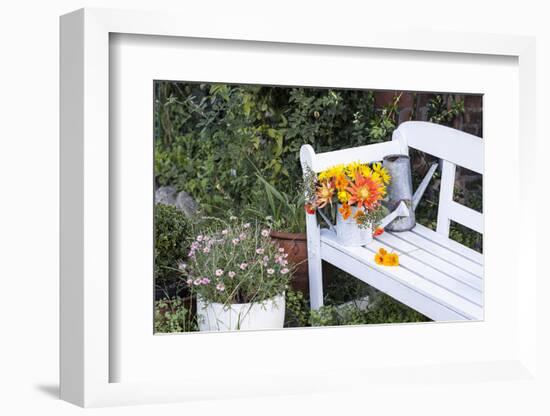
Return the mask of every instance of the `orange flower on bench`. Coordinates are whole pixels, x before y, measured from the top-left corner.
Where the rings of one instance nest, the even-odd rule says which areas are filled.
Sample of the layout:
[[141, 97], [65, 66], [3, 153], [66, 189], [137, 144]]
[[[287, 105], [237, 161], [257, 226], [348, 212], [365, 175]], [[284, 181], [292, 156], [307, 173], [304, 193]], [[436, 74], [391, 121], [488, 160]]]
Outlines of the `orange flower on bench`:
[[399, 266], [399, 257], [397, 253], [391, 252], [393, 253], [388, 253], [386, 249], [382, 248], [380, 248], [374, 257], [376, 264], [380, 265], [389, 266]]

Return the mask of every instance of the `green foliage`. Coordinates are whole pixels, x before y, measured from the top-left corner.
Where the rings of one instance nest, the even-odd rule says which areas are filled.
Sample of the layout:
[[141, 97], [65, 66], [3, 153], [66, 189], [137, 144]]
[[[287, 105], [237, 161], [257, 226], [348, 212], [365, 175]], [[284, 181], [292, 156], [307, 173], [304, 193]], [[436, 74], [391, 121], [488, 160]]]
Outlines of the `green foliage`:
[[[395, 115], [395, 109], [376, 114], [376, 122], [371, 122], [375, 114], [373, 92], [362, 90], [337, 90], [317, 88], [280, 88], [240, 85], [163, 82], [155, 82], [155, 165], [156, 179], [159, 185], [172, 185], [191, 194], [201, 205], [207, 214], [220, 214], [231, 208], [238, 210], [258, 200], [263, 192], [263, 186], [258, 186], [257, 168], [264, 178], [279, 191], [284, 190], [291, 196], [298, 192], [301, 173], [299, 150], [303, 144], [309, 143], [319, 152], [362, 145], [381, 140], [390, 134], [390, 125], [395, 126], [395, 121], [387, 121]], [[383, 135], [379, 129], [386, 129]]]
[[455, 99], [452, 95], [443, 96], [441, 95], [437, 95], [428, 101], [428, 121], [440, 124], [447, 124], [453, 121], [458, 116], [464, 113], [464, 101]]
[[373, 300], [373, 304], [369, 308], [369, 323], [393, 323], [416, 322], [423, 322], [430, 321], [430, 319], [411, 308], [399, 302], [382, 292], [378, 292], [377, 296]]
[[370, 128], [368, 136], [371, 140], [372, 143], [382, 142], [390, 139], [397, 122], [396, 117], [398, 114], [398, 105], [403, 93], [394, 96], [392, 102], [375, 112], [374, 116], [369, 123]]
[[[366, 309], [359, 307], [358, 303], [352, 301], [340, 306], [336, 304], [327, 302], [319, 310], [310, 311], [308, 302], [300, 292], [288, 291], [286, 302], [286, 321], [285, 325], [290, 327], [351, 325], [397, 323], [430, 321], [427, 317], [404, 305], [379, 291], [368, 288], [370, 303]], [[348, 275], [349, 281], [358, 280]]]
[[479, 252], [483, 252], [483, 235], [462, 225], [455, 222], [451, 221], [449, 236], [452, 239], [458, 242]]
[[286, 293], [285, 327], [303, 327], [308, 326], [309, 322], [310, 310], [308, 300], [304, 296], [302, 292], [289, 289]]
[[154, 317], [155, 333], [191, 332], [197, 330], [196, 324], [191, 316], [182, 299], [178, 297], [161, 299], [155, 302], [155, 313]]
[[168, 286], [176, 284], [179, 280], [179, 276], [177, 273], [177, 264], [179, 260], [184, 258], [188, 249], [188, 241], [190, 229], [190, 222], [183, 213], [178, 210], [173, 206], [169, 205], [157, 204], [155, 210], [155, 285], [164, 288]]
[[259, 184], [263, 186], [265, 193], [258, 195], [248, 208], [244, 211], [250, 213], [260, 222], [264, 223], [271, 229], [282, 232], [297, 233], [304, 233], [306, 218], [304, 211], [305, 198], [301, 192], [296, 193], [292, 196], [282, 191], [277, 189], [272, 185], [261, 175], [257, 173]]

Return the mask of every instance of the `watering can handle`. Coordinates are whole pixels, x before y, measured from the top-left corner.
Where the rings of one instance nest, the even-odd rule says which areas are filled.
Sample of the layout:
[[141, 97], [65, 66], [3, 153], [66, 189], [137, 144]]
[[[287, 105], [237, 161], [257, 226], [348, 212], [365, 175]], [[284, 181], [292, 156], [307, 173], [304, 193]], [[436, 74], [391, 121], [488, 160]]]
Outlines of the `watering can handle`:
[[316, 210], [327, 224], [328, 225], [330, 230], [335, 232], [335, 227], [328, 218], [323, 212], [321, 209]]
[[424, 193], [427, 188], [429, 183], [435, 172], [438, 167], [438, 163], [433, 163], [430, 167], [427, 173], [419, 185], [412, 198], [412, 210], [415, 211]]

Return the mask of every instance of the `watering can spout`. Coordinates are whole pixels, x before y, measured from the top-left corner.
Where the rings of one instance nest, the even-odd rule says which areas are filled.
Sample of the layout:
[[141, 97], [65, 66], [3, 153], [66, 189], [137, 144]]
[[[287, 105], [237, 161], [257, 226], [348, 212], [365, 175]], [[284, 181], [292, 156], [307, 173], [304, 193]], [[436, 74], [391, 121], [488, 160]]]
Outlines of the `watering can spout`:
[[436, 170], [438, 166], [438, 163], [433, 163], [427, 173], [418, 187], [414, 194], [412, 198], [411, 204], [412, 206], [412, 210], [415, 211], [417, 207], [419, 202], [427, 188], [430, 181]]

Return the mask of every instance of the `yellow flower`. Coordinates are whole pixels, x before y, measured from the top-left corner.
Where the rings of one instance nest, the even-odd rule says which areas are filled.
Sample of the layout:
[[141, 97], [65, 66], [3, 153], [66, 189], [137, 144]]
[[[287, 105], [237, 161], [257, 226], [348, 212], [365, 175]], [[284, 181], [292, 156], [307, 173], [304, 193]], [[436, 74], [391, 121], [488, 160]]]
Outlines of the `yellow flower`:
[[345, 191], [339, 191], [337, 195], [340, 202], [343, 203], [347, 203], [349, 199], [349, 194]]
[[387, 250], [381, 247], [378, 251], [382, 256], [386, 256], [388, 254]]
[[360, 166], [359, 171], [363, 177], [368, 177], [372, 175], [372, 171], [370, 167], [366, 164]]
[[320, 181], [329, 180], [338, 176], [343, 175], [344, 170], [344, 166], [342, 165], [337, 165], [328, 168], [325, 170], [319, 173], [318, 177]]
[[373, 163], [372, 168], [376, 174], [378, 174], [381, 179], [385, 184], [389, 184], [391, 177], [388, 172], [384, 167], [382, 167], [381, 163]]
[[361, 163], [359, 162], [352, 162], [345, 166], [344, 170], [347, 176], [351, 178], [351, 179], [355, 179], [355, 175], [359, 170], [361, 166]]
[[374, 259], [375, 259], [376, 264], [381, 265], [383, 265], [384, 260], [384, 256], [383, 255], [379, 253], [375, 253]]

